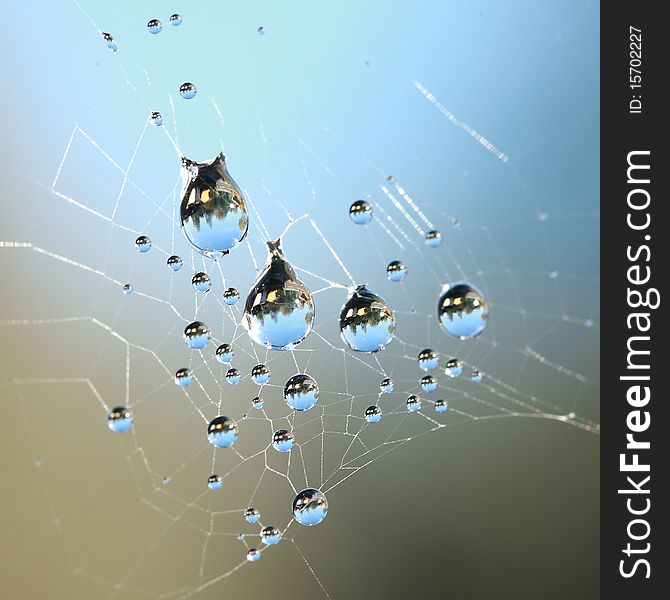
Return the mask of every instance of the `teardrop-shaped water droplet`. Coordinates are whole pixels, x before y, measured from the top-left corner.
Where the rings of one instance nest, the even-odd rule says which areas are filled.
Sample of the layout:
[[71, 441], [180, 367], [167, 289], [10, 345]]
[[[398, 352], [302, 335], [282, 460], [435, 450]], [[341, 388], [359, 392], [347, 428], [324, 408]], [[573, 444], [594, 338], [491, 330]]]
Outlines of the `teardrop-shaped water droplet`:
[[396, 319], [392, 309], [387, 305], [383, 298], [370, 290], [364, 285], [360, 285], [351, 292], [341, 311], [339, 325], [342, 338], [351, 349], [359, 352], [372, 353], [383, 350], [388, 343], [393, 339], [396, 325]]
[[108, 48], [113, 52], [117, 52], [118, 50], [118, 46], [114, 38], [111, 34], [106, 32], [102, 32], [102, 36]]
[[266, 265], [249, 292], [245, 305], [243, 323], [250, 337], [259, 344], [269, 349], [282, 350], [290, 349], [305, 339], [312, 329], [315, 313], [314, 303], [310, 292], [298, 277], [290, 264], [284, 257], [281, 247], [281, 240], [268, 242], [269, 255]]
[[437, 311], [438, 319], [443, 329], [453, 337], [463, 340], [472, 338], [480, 334], [487, 325], [489, 314], [489, 307], [481, 292], [475, 287], [467, 283], [459, 282], [444, 287], [438, 302]]
[[212, 258], [219, 258], [239, 246], [247, 234], [249, 222], [247, 207], [240, 189], [228, 172], [223, 154], [219, 154], [213, 161], [198, 163], [182, 157], [182, 171], [183, 187], [180, 211], [181, 215], [182, 229], [188, 241], [202, 254]]

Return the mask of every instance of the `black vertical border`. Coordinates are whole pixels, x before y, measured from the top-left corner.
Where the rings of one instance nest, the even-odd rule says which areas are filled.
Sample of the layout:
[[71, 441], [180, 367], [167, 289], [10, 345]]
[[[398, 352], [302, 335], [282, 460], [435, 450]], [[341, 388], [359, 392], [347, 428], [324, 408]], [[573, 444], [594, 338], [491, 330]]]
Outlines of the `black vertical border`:
[[[601, 374], [601, 597], [637, 600], [670, 598], [670, 555], [667, 514], [670, 510], [668, 476], [670, 426], [668, 384], [670, 380], [670, 340], [667, 336], [666, 305], [670, 305], [666, 282], [670, 263], [666, 217], [670, 196], [667, 183], [670, 171], [667, 146], [670, 142], [670, 92], [666, 97], [665, 88], [670, 86], [670, 27], [664, 16], [666, 3], [638, 0], [634, 2], [601, 2]], [[650, 374], [651, 401], [645, 409], [651, 412], [651, 429], [636, 436], [651, 441], [651, 449], [639, 452], [641, 460], [650, 461], [651, 510], [644, 516], [651, 526], [650, 551], [644, 556], [651, 563], [651, 578], [645, 578], [645, 569], [639, 569], [638, 575], [626, 579], [620, 572], [620, 561], [626, 558], [629, 568], [632, 562], [623, 551], [629, 541], [627, 530], [629, 522], [636, 517], [628, 512], [626, 495], [617, 492], [629, 486], [619, 467], [619, 454], [626, 451], [627, 415], [632, 408], [627, 403], [626, 392], [631, 383], [618, 378], [626, 374], [628, 329], [626, 320], [629, 313], [636, 312], [627, 303], [627, 270], [631, 265], [626, 254], [628, 244], [634, 248], [645, 242], [651, 247], [651, 285], [661, 293], [661, 307], [651, 311]], [[642, 233], [631, 230], [627, 225], [627, 194], [633, 186], [627, 183], [628, 152], [650, 149], [650, 185], [644, 187], [651, 193], [651, 227]], [[629, 30], [631, 26], [642, 30], [642, 87], [638, 90], [630, 89], [630, 45]], [[642, 114], [630, 114], [629, 104], [634, 95], [642, 96]], [[642, 241], [647, 233], [652, 239]]]

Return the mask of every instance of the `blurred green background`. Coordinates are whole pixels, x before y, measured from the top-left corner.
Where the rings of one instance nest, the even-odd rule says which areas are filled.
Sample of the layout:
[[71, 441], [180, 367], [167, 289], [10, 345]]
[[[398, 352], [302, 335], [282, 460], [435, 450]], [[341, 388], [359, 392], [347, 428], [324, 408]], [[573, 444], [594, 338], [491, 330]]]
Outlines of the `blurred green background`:
[[[3, 500], [0, 515], [3, 598], [177, 598], [205, 582], [213, 582], [197, 598], [242, 595], [249, 600], [283, 592], [295, 598], [402, 598], [418, 593], [429, 598], [593, 599], [599, 597], [599, 436], [587, 428], [598, 422], [599, 385], [598, 178], [598, 4], [584, 0], [534, 2], [200, 3], [21, 3], [10, 0], [0, 24], [6, 87], [3, 96], [0, 241], [33, 243], [38, 249], [0, 247], [3, 294], [0, 299]], [[240, 563], [246, 550], [236, 533], [255, 534], [237, 512], [210, 517], [212, 512], [244, 507], [260, 480], [256, 502], [266, 524], [287, 525], [292, 491], [287, 479], [265, 472], [263, 455], [244, 464], [217, 495], [202, 492], [213, 461], [197, 406], [210, 418], [219, 402], [237, 419], [247, 412], [256, 388], [247, 378], [235, 389], [224, 384], [216, 361], [192, 362], [201, 385], [187, 401], [168, 375], [193, 359], [179, 337], [194, 308], [189, 279], [197, 265], [173, 218], [180, 163], [163, 130], [145, 125], [150, 110], [159, 110], [184, 155], [206, 161], [224, 148], [233, 176], [255, 205], [249, 242], [255, 261], [265, 260], [259, 220], [276, 237], [292, 216], [311, 215], [355, 279], [382, 293], [399, 315], [398, 337], [379, 359], [396, 381], [397, 393], [382, 399], [385, 416], [370, 442], [416, 437], [329, 491], [329, 519], [314, 529], [291, 527], [284, 542], [221, 581], [213, 581]], [[324, 423], [300, 422], [296, 433], [345, 432], [348, 418], [375, 402], [380, 374], [311, 336], [296, 357], [321, 386]], [[450, 426], [426, 435], [430, 421], [404, 418], [402, 404], [421, 376], [413, 357], [425, 345], [485, 372], [481, 385], [438, 378], [453, 411], [438, 421]], [[491, 322], [479, 340], [450, 341], [437, 327], [433, 312], [440, 284], [465, 277], [483, 289], [492, 306]], [[304, 269], [345, 285], [346, 278], [310, 224], [301, 221], [284, 238], [288, 258]], [[392, 173], [445, 236], [440, 249], [429, 249], [378, 189]], [[401, 224], [410, 241], [394, 231], [404, 250], [376, 223], [357, 229], [346, 216], [349, 203], [368, 194]], [[512, 158], [506, 165], [438, 112], [411, 84], [419, 80], [452, 112]], [[234, 318], [215, 301], [225, 286], [214, 268], [214, 288], [198, 313], [224, 342], [234, 335]], [[346, 294], [334, 287], [317, 296], [317, 333], [339, 347], [335, 318]], [[274, 383], [265, 392], [268, 414], [279, 423], [285, 415], [278, 385], [296, 370], [289, 355], [268, 356]], [[137, 421], [132, 435], [109, 433], [97, 392], [109, 407], [125, 403], [126, 383]], [[251, 253], [242, 248], [221, 263], [226, 282], [246, 292], [255, 275]], [[265, 446], [271, 426], [260, 419], [244, 421], [238, 449], [247, 457]], [[350, 440], [330, 434], [323, 454], [326, 473], [336, 470]], [[401, 286], [386, 281], [384, 267], [392, 258], [406, 261], [410, 275]], [[303, 449], [309, 483], [319, 479], [321, 447], [312, 443]], [[581, 427], [546, 418], [497, 418], [513, 411], [532, 416], [534, 409], [561, 416], [574, 412]], [[256, 358], [250, 341], [241, 338], [238, 367], [247, 375]], [[302, 472], [271, 455], [269, 463], [299, 485]], [[138, 232], [151, 236], [155, 248], [139, 256], [132, 244]], [[186, 259], [181, 273], [169, 273], [164, 260], [173, 251]], [[116, 38], [120, 52], [112, 54], [89, 18]], [[177, 93], [184, 80], [197, 84], [197, 97], [186, 102]], [[235, 465], [235, 458], [217, 452], [215, 468], [223, 473]], [[161, 18], [164, 31], [153, 37], [144, 27], [150, 18]], [[51, 187], [75, 125], [74, 136], [53, 194]], [[173, 11], [183, 14], [183, 26], [173, 29], [167, 20]], [[126, 378], [126, 345], [108, 331], [130, 341], [130, 376]], [[140, 293], [124, 297], [119, 284], [127, 281]], [[312, 291], [324, 286], [318, 279], [304, 276]]]

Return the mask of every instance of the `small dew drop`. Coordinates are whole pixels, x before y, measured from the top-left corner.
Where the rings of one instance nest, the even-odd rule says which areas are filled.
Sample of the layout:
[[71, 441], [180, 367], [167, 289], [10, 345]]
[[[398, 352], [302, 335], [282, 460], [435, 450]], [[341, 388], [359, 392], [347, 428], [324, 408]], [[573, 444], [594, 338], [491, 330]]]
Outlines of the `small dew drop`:
[[118, 46], [114, 38], [111, 34], [106, 32], [102, 32], [102, 36], [108, 48], [113, 52], [117, 52], [118, 50]]
[[457, 358], [452, 358], [447, 361], [445, 369], [445, 374], [451, 378], [456, 378], [460, 376], [463, 372], [463, 365], [462, 361]]
[[414, 395], [410, 395], [406, 401], [406, 407], [409, 412], [417, 412], [421, 407], [421, 400], [418, 396]]
[[251, 373], [251, 377], [252, 381], [258, 385], [263, 385], [269, 382], [271, 377], [271, 373], [269, 368], [264, 364], [258, 364], [253, 367]]
[[241, 380], [241, 374], [239, 370], [235, 368], [230, 368], [226, 373], [225, 377], [228, 384], [234, 385], [238, 384]]
[[265, 27], [263, 26], [259, 26], [257, 29], [257, 33], [260, 35], [265, 35], [266, 31]]
[[152, 124], [156, 126], [160, 126], [163, 125], [163, 119], [161, 113], [158, 111], [151, 111], [149, 119]]
[[420, 384], [422, 389], [427, 393], [431, 393], [437, 390], [438, 386], [437, 380], [434, 376], [430, 375], [426, 375], [420, 379]]
[[260, 513], [255, 507], [249, 507], [244, 510], [244, 517], [247, 522], [251, 524], [257, 523], [260, 519]]
[[262, 398], [258, 396], [257, 396], [252, 399], [252, 407], [258, 410], [262, 409], [264, 405], [264, 402]]
[[188, 347], [192, 349], [202, 349], [208, 344], [211, 338], [211, 332], [205, 324], [199, 321], [194, 321], [185, 328], [183, 336]]
[[349, 211], [350, 218], [355, 224], [362, 225], [369, 223], [372, 219], [373, 213], [373, 208], [371, 204], [364, 200], [358, 200], [351, 204]]
[[129, 295], [132, 294], [133, 290], [133, 286], [131, 284], [127, 283], [122, 286], [122, 290], [125, 295]]
[[387, 378], [382, 379], [380, 383], [380, 391], [383, 393], [389, 393], [393, 392], [394, 388], [394, 383], [392, 379], [387, 377]]
[[142, 235], [137, 237], [135, 241], [135, 245], [137, 249], [140, 253], [145, 253], [149, 251], [152, 247], [152, 243], [149, 237]]
[[218, 448], [225, 448], [234, 444], [237, 440], [239, 433], [237, 424], [231, 417], [220, 415], [211, 420], [207, 429], [207, 439], [212, 445]]
[[293, 376], [285, 383], [283, 393], [285, 401], [290, 408], [299, 411], [305, 411], [310, 409], [317, 403], [319, 395], [319, 388], [317, 383], [313, 378], [308, 375], [300, 373]]
[[191, 99], [195, 97], [197, 92], [197, 88], [193, 83], [189, 82], [185, 82], [180, 86], [179, 91], [180, 95], [185, 99]]
[[205, 272], [199, 272], [193, 275], [191, 283], [196, 292], [204, 293], [209, 291], [211, 288], [211, 279]]
[[299, 524], [307, 526], [313, 526], [319, 524], [326, 518], [328, 510], [328, 502], [324, 493], [317, 489], [313, 488], [306, 488], [299, 492], [295, 497], [292, 504], [292, 509], [294, 518]]
[[426, 233], [424, 237], [425, 244], [430, 247], [437, 247], [441, 245], [442, 241], [442, 233], [436, 230], [431, 230]]
[[365, 411], [365, 419], [367, 423], [377, 423], [381, 421], [382, 416], [382, 412], [381, 407], [374, 405], [368, 407]]
[[420, 352], [417, 359], [419, 367], [423, 370], [426, 371], [432, 370], [438, 367], [439, 363], [439, 356], [437, 352], [430, 348], [426, 348]]
[[122, 406], [118, 406], [109, 411], [107, 418], [107, 422], [109, 429], [115, 432], [119, 432], [119, 433], [128, 431], [133, 426], [133, 419], [131, 411], [126, 407]]
[[238, 303], [240, 298], [240, 292], [236, 289], [231, 287], [226, 289], [223, 294], [224, 302], [228, 305], [232, 306]]
[[162, 30], [162, 24], [160, 20], [156, 19], [152, 19], [148, 21], [147, 25], [147, 29], [149, 33], [153, 34], [157, 34], [161, 32]]
[[182, 24], [182, 16], [179, 14], [175, 13], [170, 16], [170, 21], [171, 25], [176, 27]]
[[172, 271], [176, 272], [181, 269], [183, 265], [183, 261], [180, 256], [175, 255], [171, 255], [167, 260], [166, 264]]
[[443, 399], [440, 399], [436, 401], [434, 405], [436, 412], [442, 413], [447, 411], [448, 409], [448, 405], [447, 401]]
[[246, 557], [247, 561], [251, 562], [255, 562], [259, 560], [261, 557], [261, 553], [258, 549], [254, 548], [250, 548], [247, 552]]
[[213, 474], [208, 477], [207, 485], [210, 490], [217, 490], [221, 489], [223, 484], [223, 480], [221, 476], [217, 474]]
[[220, 363], [225, 364], [229, 364], [232, 360], [234, 356], [234, 351], [231, 345], [224, 343], [219, 346], [216, 351], [216, 358]]
[[289, 452], [293, 448], [295, 441], [294, 435], [289, 431], [285, 429], [278, 429], [273, 435], [272, 444], [275, 449], [280, 452]]
[[407, 270], [405, 264], [398, 260], [396, 260], [389, 263], [386, 270], [387, 278], [391, 281], [396, 282], [403, 281], [407, 274]]
[[191, 369], [187, 368], [181, 368], [175, 372], [175, 384], [181, 387], [186, 387], [190, 385], [193, 381], [193, 377]]

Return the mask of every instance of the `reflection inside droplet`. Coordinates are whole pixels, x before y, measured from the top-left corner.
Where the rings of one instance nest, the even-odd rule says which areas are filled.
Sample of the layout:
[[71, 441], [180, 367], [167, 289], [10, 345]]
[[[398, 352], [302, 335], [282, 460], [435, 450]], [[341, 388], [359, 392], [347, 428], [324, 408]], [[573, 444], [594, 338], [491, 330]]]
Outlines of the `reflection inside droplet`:
[[395, 315], [383, 298], [368, 289], [364, 284], [353, 290], [341, 310], [339, 325], [342, 338], [351, 349], [360, 352], [373, 353], [384, 349], [387, 344], [393, 339], [396, 325]]

